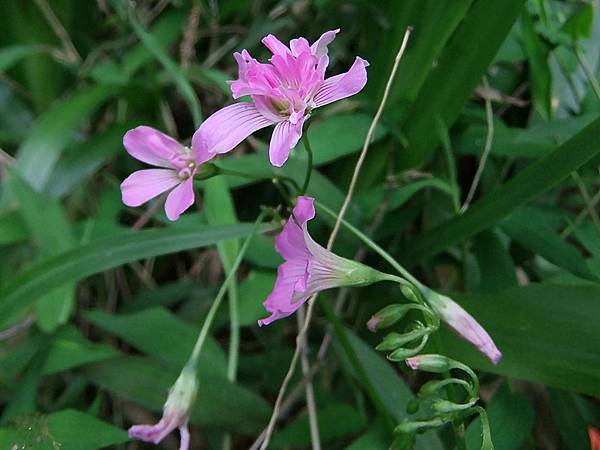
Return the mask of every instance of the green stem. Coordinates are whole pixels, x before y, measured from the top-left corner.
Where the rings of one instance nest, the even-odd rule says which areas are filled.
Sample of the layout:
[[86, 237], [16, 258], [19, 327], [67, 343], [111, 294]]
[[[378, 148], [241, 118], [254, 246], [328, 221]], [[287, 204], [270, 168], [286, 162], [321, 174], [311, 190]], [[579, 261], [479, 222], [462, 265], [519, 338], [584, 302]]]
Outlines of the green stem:
[[310, 181], [313, 168], [313, 154], [312, 149], [308, 135], [308, 131], [310, 126], [310, 120], [306, 125], [306, 126], [303, 132], [302, 138], [304, 146], [306, 150], [308, 158], [307, 165], [307, 170], [302, 188], [299, 195], [304, 195], [308, 188]]
[[196, 367], [199, 356], [207, 337], [210, 326], [211, 326], [217, 311], [230, 283], [233, 279], [239, 267], [252, 239], [257, 232], [267, 212], [263, 210], [258, 217], [254, 225], [239, 251], [230, 271], [218, 292], [214, 301], [210, 308], [188, 362], [192, 366]]
[[230, 381], [235, 382], [237, 374], [240, 340], [240, 327], [238, 306], [237, 283], [235, 282], [230, 282], [228, 288], [230, 328], [230, 337], [227, 372], [227, 379]]

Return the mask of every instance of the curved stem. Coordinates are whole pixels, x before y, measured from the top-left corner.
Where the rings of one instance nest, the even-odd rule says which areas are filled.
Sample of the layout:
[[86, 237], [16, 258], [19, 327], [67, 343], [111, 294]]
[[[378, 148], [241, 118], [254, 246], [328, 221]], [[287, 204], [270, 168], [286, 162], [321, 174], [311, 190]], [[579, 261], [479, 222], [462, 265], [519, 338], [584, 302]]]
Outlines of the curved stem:
[[308, 136], [308, 132], [311, 121], [307, 122], [307, 123], [302, 136], [303, 143], [307, 153], [308, 158], [307, 165], [307, 170], [302, 188], [300, 191], [299, 195], [304, 195], [308, 188], [310, 181], [313, 168], [313, 154], [312, 150]]
[[239, 251], [230, 271], [218, 292], [216, 297], [206, 317], [199, 335], [188, 362], [189, 365], [196, 367], [199, 356], [207, 337], [210, 326], [211, 326], [217, 311], [230, 283], [236, 274], [239, 267], [252, 239], [257, 232], [267, 212], [263, 210], [259, 215], [254, 225]]

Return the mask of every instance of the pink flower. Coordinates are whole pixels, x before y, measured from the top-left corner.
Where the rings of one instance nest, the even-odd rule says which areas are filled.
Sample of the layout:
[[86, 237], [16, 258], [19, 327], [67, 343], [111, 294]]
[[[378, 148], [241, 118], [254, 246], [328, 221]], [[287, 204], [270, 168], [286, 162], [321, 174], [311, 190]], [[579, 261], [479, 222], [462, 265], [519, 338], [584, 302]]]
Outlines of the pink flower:
[[503, 355], [499, 350], [490, 336], [482, 326], [466, 311], [463, 308], [448, 297], [437, 293], [433, 291], [429, 291], [430, 295], [426, 296], [428, 302], [435, 311], [439, 314], [440, 318], [450, 326], [454, 332], [477, 347], [483, 353], [496, 365], [500, 360]]
[[123, 143], [128, 153], [135, 158], [148, 164], [162, 168], [140, 170], [135, 172], [125, 179], [121, 185], [122, 201], [126, 206], [136, 207], [169, 190], [165, 205], [166, 216], [172, 221], [177, 220], [182, 213], [192, 205], [194, 201], [193, 178], [201, 164], [211, 159], [214, 155], [207, 152], [199, 151], [194, 152], [190, 149], [180, 144], [172, 138], [148, 126], [140, 126], [127, 132], [124, 137]]
[[316, 243], [308, 233], [307, 222], [315, 217], [314, 199], [309, 197], [301, 196], [297, 200], [293, 213], [276, 239], [275, 247], [278, 252], [286, 261], [278, 267], [278, 274], [273, 290], [263, 304], [271, 314], [268, 318], [257, 321], [261, 325], [268, 325], [274, 321], [291, 315], [304, 304], [311, 295], [320, 291], [336, 287], [347, 286], [363, 286], [383, 279], [384, 274], [362, 264], [338, 256]]
[[170, 433], [178, 427], [180, 434], [180, 450], [189, 450], [190, 436], [188, 425], [189, 414], [195, 400], [197, 391], [196, 368], [186, 366], [182, 371], [176, 382], [171, 389], [163, 410], [163, 415], [160, 421], [154, 425], [136, 425], [129, 428], [128, 433], [130, 438], [158, 444]]
[[367, 82], [366, 61], [358, 56], [348, 72], [325, 79], [325, 72], [329, 62], [327, 47], [334, 39], [340, 29], [326, 32], [311, 46], [305, 38], [292, 39], [289, 48], [272, 35], [267, 36], [261, 41], [273, 54], [268, 64], [260, 63], [245, 50], [233, 55], [239, 66], [239, 78], [230, 84], [234, 99], [250, 95], [252, 103], [239, 103], [225, 107], [208, 118], [195, 133], [192, 140], [195, 151], [207, 151], [218, 154], [229, 152], [248, 136], [254, 132], [270, 125], [276, 125], [271, 139], [269, 152], [271, 164], [280, 167], [285, 163], [291, 150], [300, 139], [304, 122], [314, 109], [353, 95], [361, 91]]

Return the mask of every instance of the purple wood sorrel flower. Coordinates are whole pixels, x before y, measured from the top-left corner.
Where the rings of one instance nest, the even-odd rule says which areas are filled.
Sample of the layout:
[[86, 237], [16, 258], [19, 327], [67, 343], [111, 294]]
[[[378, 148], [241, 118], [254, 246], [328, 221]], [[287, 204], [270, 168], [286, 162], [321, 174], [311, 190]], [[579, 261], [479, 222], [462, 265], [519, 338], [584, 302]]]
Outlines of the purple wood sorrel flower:
[[204, 151], [194, 151], [182, 145], [172, 138], [157, 130], [147, 126], [140, 126], [127, 132], [124, 137], [123, 143], [128, 153], [135, 158], [148, 164], [162, 168], [140, 170], [135, 172], [125, 179], [121, 185], [122, 200], [125, 205], [132, 207], [137, 207], [166, 191], [170, 191], [166, 199], [165, 210], [168, 219], [173, 221], [178, 219], [180, 215], [194, 203], [193, 179], [200, 165], [214, 157], [214, 154]]
[[269, 153], [271, 164], [279, 168], [285, 163], [291, 150], [301, 138], [303, 125], [314, 109], [353, 95], [361, 91], [367, 81], [366, 69], [368, 62], [358, 56], [348, 72], [325, 79], [325, 72], [329, 62], [327, 45], [334, 40], [339, 29], [326, 32], [312, 45], [304, 38], [292, 39], [289, 48], [272, 35], [267, 36], [261, 41], [273, 54], [268, 64], [260, 63], [245, 50], [233, 55], [239, 66], [239, 79], [230, 82], [234, 99], [249, 95], [253, 101], [233, 104], [218, 111], [208, 118], [195, 133], [192, 140], [194, 150], [198, 152], [206, 151], [219, 154], [228, 152], [255, 131], [271, 125], [276, 125], [271, 138]]
[[128, 433], [129, 437], [156, 444], [160, 443], [168, 434], [178, 428], [181, 437], [179, 450], [189, 450], [190, 436], [188, 426], [189, 414], [196, 398], [197, 390], [196, 368], [192, 366], [186, 366], [169, 392], [169, 395], [163, 409], [163, 415], [160, 421], [154, 425], [136, 425], [129, 428]]
[[278, 267], [278, 273], [273, 290], [263, 304], [271, 314], [269, 317], [258, 321], [259, 325], [268, 325], [274, 321], [291, 315], [305, 303], [310, 296], [320, 291], [336, 287], [351, 286], [363, 286], [385, 279], [385, 274], [360, 263], [336, 255], [316, 243], [308, 233], [307, 222], [315, 217], [314, 198], [302, 196], [297, 199], [296, 205], [291, 216], [276, 239], [275, 244], [276, 250], [286, 261]]

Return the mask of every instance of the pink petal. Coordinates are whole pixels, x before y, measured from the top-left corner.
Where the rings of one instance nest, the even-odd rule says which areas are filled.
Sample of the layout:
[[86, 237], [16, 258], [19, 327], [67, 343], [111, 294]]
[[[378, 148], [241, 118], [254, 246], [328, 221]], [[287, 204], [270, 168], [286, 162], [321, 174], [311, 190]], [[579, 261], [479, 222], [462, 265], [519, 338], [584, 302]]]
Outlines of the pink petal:
[[121, 183], [122, 202], [126, 205], [132, 207], [137, 207], [151, 199], [172, 188], [181, 182], [175, 171], [170, 169], [147, 169], [134, 172]]
[[169, 136], [153, 128], [146, 126], [139, 126], [127, 132], [123, 139], [123, 143], [128, 153], [135, 158], [150, 165], [169, 168], [174, 167], [170, 161], [172, 157], [177, 156], [182, 146], [175, 140]]
[[296, 201], [296, 205], [293, 210], [293, 214], [296, 219], [300, 225], [303, 225], [315, 217], [314, 198], [306, 196], [299, 196]]
[[328, 78], [317, 92], [314, 99], [316, 107], [322, 106], [353, 95], [361, 91], [366, 84], [367, 78], [366, 67], [369, 65], [367, 61], [358, 56], [349, 71], [345, 73]]
[[153, 443], [156, 444], [160, 443], [169, 433], [175, 429], [176, 425], [174, 422], [163, 417], [156, 425], [136, 425], [129, 428], [128, 435], [131, 438]]
[[187, 450], [189, 449], [190, 439], [190, 435], [188, 427], [188, 425], [186, 424], [180, 427], [179, 426], [180, 436], [180, 446], [179, 450]]
[[310, 47], [308, 42], [305, 38], [301, 37], [302, 38], [292, 39], [290, 42], [290, 48], [293, 55], [293, 56], [298, 57], [301, 53], [306, 52], [311, 52], [311, 47]]
[[306, 243], [303, 227], [308, 221], [313, 219], [315, 215], [314, 202], [314, 198], [303, 196], [299, 196], [293, 211], [293, 217], [289, 218], [280, 234], [275, 238], [275, 248], [279, 254], [287, 260], [296, 259], [307, 259], [311, 256]]
[[298, 260], [293, 261], [288, 261], [279, 266], [278, 271], [278, 275], [274, 287], [272, 291], [263, 304], [267, 310], [272, 314], [269, 317], [258, 321], [259, 326], [267, 325], [276, 320], [289, 316], [302, 306], [304, 302], [308, 299], [309, 293], [304, 294], [297, 300], [294, 295], [294, 289], [299, 280], [306, 277], [306, 261]]
[[228, 106], [216, 112], [207, 119], [194, 134], [192, 138], [192, 146], [199, 160], [207, 152], [215, 154], [220, 154], [228, 152], [234, 148], [252, 133], [273, 123], [262, 115], [253, 104], [243, 102]]
[[165, 205], [165, 210], [168, 220], [174, 221], [178, 219], [180, 215], [194, 203], [195, 198], [193, 188], [193, 177], [190, 177], [184, 181], [171, 191], [167, 197]]
[[329, 31], [325, 32], [317, 41], [314, 42], [310, 48], [312, 53], [318, 58], [322, 56], [327, 55], [328, 51], [328, 45], [335, 39], [336, 35], [341, 29], [336, 29]]
[[279, 55], [283, 56], [291, 53], [289, 48], [275, 37], [274, 35], [270, 34], [262, 39], [262, 43], [275, 55]]
[[276, 125], [270, 141], [269, 156], [271, 164], [276, 167], [281, 167], [287, 160], [292, 149], [296, 145], [302, 134], [302, 127], [304, 122], [304, 118], [300, 118], [296, 124], [293, 124], [289, 121], [284, 121], [280, 122]]

